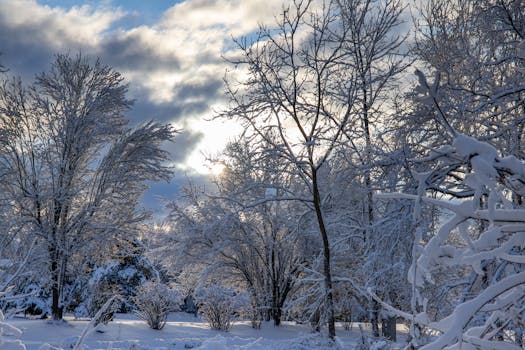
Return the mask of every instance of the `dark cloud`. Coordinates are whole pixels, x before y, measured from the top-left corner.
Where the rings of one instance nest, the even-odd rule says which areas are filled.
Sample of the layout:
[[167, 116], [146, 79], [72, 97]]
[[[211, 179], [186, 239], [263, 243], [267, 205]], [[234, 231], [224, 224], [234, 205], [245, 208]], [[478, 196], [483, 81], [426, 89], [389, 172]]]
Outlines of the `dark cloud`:
[[173, 52], [161, 52], [157, 49], [162, 48], [162, 42], [156, 42], [161, 39], [152, 40], [139, 30], [138, 30], [133, 32], [113, 34], [106, 37], [100, 46], [96, 48], [97, 55], [101, 57], [105, 63], [122, 70], [138, 70], [145, 73], [154, 71], [165, 70], [176, 70], [180, 68], [180, 61]]
[[176, 90], [176, 94], [177, 98], [182, 100], [189, 99], [193, 99], [198, 98], [207, 101], [211, 101], [216, 100], [223, 86], [223, 80], [213, 77], [206, 77], [202, 82], [198, 83], [192, 83], [184, 84], [177, 86]]
[[138, 97], [134, 92], [130, 95], [135, 101], [133, 108], [128, 112], [128, 116], [130, 119], [132, 124], [136, 124], [145, 120], [153, 120], [167, 123], [168, 122], [180, 122], [189, 117], [208, 111], [209, 107], [205, 101], [192, 101], [188, 102], [175, 100], [173, 101], [160, 103], [151, 101], [144, 96], [143, 95]]
[[134, 92], [129, 95], [136, 100], [132, 108], [128, 113], [128, 116], [131, 120], [132, 124], [136, 124], [146, 120], [153, 120], [163, 122], [173, 122], [180, 121], [183, 115], [181, 106], [174, 102], [156, 103], [151, 101], [144, 95], [138, 97]]
[[130, 85], [130, 97], [135, 100], [134, 106], [129, 115], [133, 123], [151, 119], [163, 122], [175, 122], [184, 120], [184, 119], [209, 112], [210, 105], [222, 97], [222, 91], [223, 83], [221, 79], [209, 77], [211, 78], [203, 78], [203, 81], [198, 83], [184, 83], [177, 85], [174, 89], [174, 97], [171, 101], [163, 102], [157, 102], [151, 101], [150, 96], [153, 92], [144, 87], [135, 85]]
[[184, 162], [197, 145], [202, 138], [203, 134], [199, 132], [193, 132], [189, 130], [183, 130], [185, 129], [179, 131], [175, 138], [174, 142], [167, 143], [162, 147], [166, 150], [170, 152], [172, 161], [175, 163], [180, 164], [184, 163]]
[[56, 49], [52, 47], [41, 40], [38, 40], [40, 30], [36, 28], [22, 28], [15, 30], [5, 24], [4, 18], [0, 17], [0, 39], [1, 37], [0, 48], [2, 63], [13, 74], [17, 76], [21, 76], [25, 81], [32, 80], [37, 73], [47, 70], [52, 59]]

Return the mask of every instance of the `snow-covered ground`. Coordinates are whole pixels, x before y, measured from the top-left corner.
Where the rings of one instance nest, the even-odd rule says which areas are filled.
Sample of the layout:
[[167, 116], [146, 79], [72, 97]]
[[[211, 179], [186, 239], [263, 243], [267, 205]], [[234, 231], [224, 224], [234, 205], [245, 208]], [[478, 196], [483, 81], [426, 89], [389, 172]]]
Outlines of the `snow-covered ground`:
[[[307, 325], [300, 325], [285, 322], [281, 327], [274, 327], [272, 323], [263, 323], [260, 330], [251, 329], [249, 322], [236, 322], [229, 332], [222, 332], [210, 330], [200, 319], [188, 314], [177, 313], [170, 316], [169, 321], [163, 330], [158, 331], [150, 329], [144, 322], [131, 315], [118, 315], [116, 319], [103, 328], [104, 333], [92, 332], [87, 336], [84, 343], [85, 349], [121, 350], [161, 350], [190, 349], [223, 350], [264, 350], [268, 349], [277, 350], [317, 350], [326, 349], [327, 340], [323, 337], [312, 333]], [[86, 320], [67, 319], [67, 323], [56, 325], [44, 320], [32, 320], [21, 318], [14, 318], [8, 322], [24, 331], [22, 336], [16, 338], [22, 340], [28, 350], [36, 350], [46, 343], [56, 348], [71, 349], [87, 324]], [[340, 349], [353, 349], [360, 337], [359, 329], [355, 327], [350, 331], [338, 329], [338, 337], [337, 341]]]

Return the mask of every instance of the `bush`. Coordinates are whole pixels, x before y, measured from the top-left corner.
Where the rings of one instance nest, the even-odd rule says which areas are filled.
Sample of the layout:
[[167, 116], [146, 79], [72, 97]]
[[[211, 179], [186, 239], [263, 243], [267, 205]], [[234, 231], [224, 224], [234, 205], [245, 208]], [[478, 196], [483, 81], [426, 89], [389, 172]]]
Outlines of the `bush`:
[[16, 310], [23, 310], [25, 316], [29, 315], [34, 317], [45, 318], [50, 314], [50, 299], [45, 290], [35, 283], [30, 283], [21, 290], [17, 290], [14, 294], [19, 293], [20, 297], [13, 298], [13, 295], [9, 295], [10, 299], [14, 299], [13, 302], [9, 303], [7, 308], [13, 308]]
[[195, 297], [199, 305], [199, 312], [212, 329], [226, 331], [230, 329], [232, 321], [236, 315], [246, 309], [246, 305], [249, 305], [249, 297], [244, 293], [237, 293], [232, 289], [217, 285], [213, 285], [208, 287], [198, 289], [195, 293]]
[[148, 281], [137, 288], [137, 294], [134, 300], [134, 302], [137, 308], [136, 315], [145, 321], [146, 321], [150, 328], [158, 330], [162, 329], [165, 325], [167, 320], [167, 316], [169, 312], [177, 310], [181, 301], [181, 294], [177, 291], [160, 282], [152, 281]]

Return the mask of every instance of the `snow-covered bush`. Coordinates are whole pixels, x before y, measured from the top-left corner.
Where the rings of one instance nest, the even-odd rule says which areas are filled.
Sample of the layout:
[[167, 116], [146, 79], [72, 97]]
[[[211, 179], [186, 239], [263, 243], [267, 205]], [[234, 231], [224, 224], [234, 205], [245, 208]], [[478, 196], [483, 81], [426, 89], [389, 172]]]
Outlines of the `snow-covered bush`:
[[168, 313], [177, 310], [181, 302], [181, 294], [176, 290], [170, 288], [166, 285], [157, 281], [149, 281], [138, 287], [136, 297], [134, 298], [134, 302], [137, 308], [136, 315], [147, 322], [148, 326], [153, 329], [160, 330], [165, 326], [167, 319]]
[[199, 305], [199, 312], [212, 329], [228, 331], [235, 316], [242, 312], [250, 302], [249, 296], [245, 293], [237, 293], [235, 290], [218, 285], [213, 285], [197, 289], [195, 293], [195, 297]]
[[94, 266], [90, 268], [87, 276], [80, 276], [71, 288], [71, 299], [68, 307], [73, 311], [77, 317], [93, 317], [109, 297], [116, 294], [122, 296], [117, 311], [125, 313], [130, 312], [136, 308], [132, 301], [137, 292], [137, 287], [144, 283], [153, 276], [153, 270], [148, 260], [142, 256], [142, 247], [135, 241], [133, 247], [135, 250], [127, 257], [125, 252], [120, 253], [117, 259], [108, 260], [98, 266]]
[[21, 296], [16, 298], [11, 303], [7, 304], [9, 308], [13, 309], [17, 312], [23, 311], [26, 316], [29, 315], [36, 317], [44, 318], [50, 314], [50, 308], [51, 304], [48, 292], [36, 283], [29, 283], [20, 290], [16, 292]]

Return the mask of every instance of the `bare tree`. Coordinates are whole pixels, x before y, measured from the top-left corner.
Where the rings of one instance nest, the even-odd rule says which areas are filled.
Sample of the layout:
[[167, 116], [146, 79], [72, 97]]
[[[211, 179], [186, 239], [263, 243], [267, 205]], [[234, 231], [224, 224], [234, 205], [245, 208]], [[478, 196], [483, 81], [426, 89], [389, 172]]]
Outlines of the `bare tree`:
[[[249, 70], [249, 78], [237, 86], [230, 81], [228, 85], [233, 107], [222, 114], [223, 118], [236, 118], [244, 122], [246, 136], [262, 140], [269, 145], [266, 151], [273, 152], [293, 167], [296, 175], [308, 189], [305, 195], [284, 191], [280, 199], [300, 200], [313, 211], [322, 240], [326, 314], [330, 338], [335, 336], [330, 234], [327, 228], [323, 204], [324, 196], [320, 184], [320, 177], [330, 158], [345, 145], [353, 144], [358, 153], [348, 156], [365, 164], [364, 186], [371, 187], [370, 165], [372, 156], [372, 122], [382, 111], [382, 104], [394, 77], [406, 67], [403, 59], [395, 58], [404, 39], [391, 33], [401, 22], [400, 15], [403, 8], [398, 1], [297, 1], [283, 9], [275, 28], [260, 27], [259, 37], [253, 42], [246, 39], [236, 41], [243, 56], [231, 61]], [[367, 231], [372, 219], [372, 209], [368, 209], [365, 225]], [[367, 194], [369, 208], [372, 202], [372, 191]], [[365, 141], [365, 149], [360, 149], [361, 140]]]
[[5, 80], [0, 88], [0, 132], [3, 136], [0, 145], [0, 159], [2, 170], [1, 187], [8, 193], [16, 215], [32, 235], [36, 235], [47, 249], [52, 295], [52, 319], [61, 319], [63, 314], [63, 292], [70, 258], [87, 242], [99, 239], [110, 240], [135, 229], [135, 225], [148, 216], [136, 208], [145, 187], [144, 180], [170, 179], [171, 171], [164, 163], [169, 155], [159, 147], [161, 143], [172, 139], [175, 131], [169, 126], [150, 122], [131, 129], [127, 127], [123, 113], [133, 105], [125, 96], [127, 89], [120, 74], [98, 62], [92, 65], [82, 56], [57, 55], [50, 72], [40, 74], [31, 86], [25, 87], [19, 79]]
[[[224, 113], [223, 117], [240, 119], [244, 124], [247, 134], [254, 138], [261, 138], [269, 146], [267, 150], [275, 153], [284, 161], [291, 164], [308, 189], [308, 194], [302, 198], [290, 193], [282, 193], [290, 199], [300, 200], [313, 209], [322, 240], [324, 261], [323, 265], [325, 305], [329, 336], [335, 338], [335, 322], [331, 265], [331, 249], [329, 235], [325, 222], [318, 176], [321, 169], [341, 140], [349, 119], [354, 97], [352, 93], [347, 94], [348, 104], [342, 107], [331, 91], [334, 87], [332, 83], [341, 77], [341, 64], [345, 57], [342, 38], [346, 38], [346, 29], [340, 25], [336, 3], [321, 4], [325, 7], [319, 11], [315, 11], [313, 1], [294, 1], [290, 7], [284, 9], [275, 29], [261, 28], [258, 39], [253, 44], [245, 40], [237, 42], [243, 56], [233, 63], [245, 66], [251, 74], [242, 87], [247, 91], [242, 95], [237, 92], [237, 88], [229, 84], [229, 92], [234, 106]], [[352, 77], [344, 82], [349, 91], [353, 91], [354, 82]]]
[[[385, 149], [389, 148], [388, 141], [392, 136], [377, 136], [386, 134], [389, 127], [389, 121], [394, 110], [393, 101], [400, 89], [400, 75], [412, 63], [407, 57], [405, 41], [407, 33], [402, 27], [404, 6], [400, 0], [339, 0], [344, 25], [348, 27], [349, 38], [344, 39], [344, 49], [349, 57], [347, 64], [356, 80], [355, 93], [355, 102], [352, 108], [351, 126], [344, 129], [350, 151], [346, 152], [351, 164], [360, 168], [360, 176], [364, 190], [362, 222], [365, 242], [365, 256], [373, 256], [377, 247], [369, 243], [373, 240], [375, 220], [375, 206], [373, 198], [374, 189], [383, 188], [379, 175], [373, 176], [384, 172]], [[370, 311], [370, 319], [374, 336], [379, 336], [379, 328], [380, 308], [375, 301], [371, 300]], [[396, 322], [391, 318], [389, 322]]]

